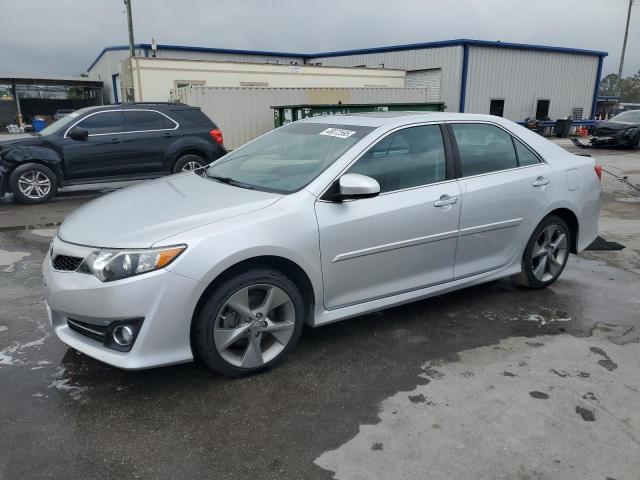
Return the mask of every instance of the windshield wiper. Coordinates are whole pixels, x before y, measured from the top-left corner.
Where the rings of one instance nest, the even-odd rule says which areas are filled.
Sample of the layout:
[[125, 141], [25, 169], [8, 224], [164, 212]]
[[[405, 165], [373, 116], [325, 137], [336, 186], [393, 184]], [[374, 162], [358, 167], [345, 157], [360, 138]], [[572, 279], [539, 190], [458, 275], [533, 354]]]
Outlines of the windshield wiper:
[[208, 170], [205, 170], [206, 177], [217, 181], [242, 188], [250, 189], [255, 190], [257, 189], [251, 185], [235, 180], [230, 177], [221, 176], [210, 173]]

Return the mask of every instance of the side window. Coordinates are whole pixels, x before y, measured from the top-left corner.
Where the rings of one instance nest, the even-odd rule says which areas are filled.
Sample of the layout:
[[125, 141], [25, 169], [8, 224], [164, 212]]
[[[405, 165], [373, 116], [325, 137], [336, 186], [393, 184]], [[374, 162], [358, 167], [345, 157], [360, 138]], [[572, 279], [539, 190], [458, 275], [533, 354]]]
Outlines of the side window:
[[81, 121], [77, 126], [86, 129], [89, 135], [115, 133], [120, 133], [124, 131], [124, 119], [122, 111], [108, 111], [94, 114]]
[[451, 124], [458, 148], [462, 172], [462, 176], [470, 176], [518, 167], [517, 158], [510, 135], [498, 127], [485, 124]]
[[540, 163], [539, 159], [534, 155], [532, 151], [521, 142], [515, 138], [513, 139], [517, 154], [519, 166], [525, 166], [532, 165]]
[[435, 125], [424, 126], [407, 128], [388, 135], [370, 149], [350, 168], [349, 173], [357, 173], [369, 176], [377, 180], [381, 188], [381, 193], [415, 187], [445, 180], [445, 155], [443, 142], [439, 126]]
[[157, 130], [174, 128], [175, 124], [163, 115], [152, 111], [143, 111], [127, 110], [125, 114], [126, 132], [133, 132], [151, 130]]

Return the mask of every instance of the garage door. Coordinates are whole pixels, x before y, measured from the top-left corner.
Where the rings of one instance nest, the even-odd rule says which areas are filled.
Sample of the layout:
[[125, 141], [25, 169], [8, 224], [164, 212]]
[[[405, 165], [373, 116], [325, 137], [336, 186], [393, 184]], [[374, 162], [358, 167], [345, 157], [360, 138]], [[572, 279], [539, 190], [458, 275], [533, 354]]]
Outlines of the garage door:
[[428, 101], [440, 101], [441, 79], [441, 69], [427, 69], [423, 70], [406, 71], [406, 87], [426, 87], [427, 91]]

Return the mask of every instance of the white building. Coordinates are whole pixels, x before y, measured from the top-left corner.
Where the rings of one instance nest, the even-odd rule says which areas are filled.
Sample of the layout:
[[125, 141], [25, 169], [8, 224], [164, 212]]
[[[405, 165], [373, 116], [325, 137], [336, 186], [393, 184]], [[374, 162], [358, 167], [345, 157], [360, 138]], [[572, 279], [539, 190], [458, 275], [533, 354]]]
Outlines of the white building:
[[[149, 44], [136, 45], [136, 57], [187, 60], [206, 60], [210, 62], [223, 62], [297, 65], [306, 68], [310, 66], [403, 70], [405, 86], [428, 88], [430, 100], [445, 102], [447, 111], [497, 114], [517, 121], [530, 117], [562, 118], [571, 115], [575, 118], [588, 118], [594, 115], [603, 59], [608, 53], [580, 49], [461, 39], [456, 40], [312, 54], [269, 52], [161, 45], [154, 51]], [[128, 48], [124, 46], [106, 47], [88, 69], [89, 78], [103, 81], [107, 101], [116, 102], [122, 97], [118, 94], [121, 62], [128, 57]], [[296, 87], [303, 77], [291, 73], [286, 85], [272, 85]], [[221, 80], [219, 75], [217, 81], [227, 81], [232, 84], [216, 86], [238, 86], [241, 80]], [[162, 98], [148, 99], [162, 102], [167, 99], [168, 93]], [[366, 86], [365, 79], [360, 84], [348, 86]], [[344, 76], [352, 75], [349, 70], [344, 70]], [[326, 84], [310, 86], [343, 86]], [[184, 80], [198, 80], [185, 77]]]

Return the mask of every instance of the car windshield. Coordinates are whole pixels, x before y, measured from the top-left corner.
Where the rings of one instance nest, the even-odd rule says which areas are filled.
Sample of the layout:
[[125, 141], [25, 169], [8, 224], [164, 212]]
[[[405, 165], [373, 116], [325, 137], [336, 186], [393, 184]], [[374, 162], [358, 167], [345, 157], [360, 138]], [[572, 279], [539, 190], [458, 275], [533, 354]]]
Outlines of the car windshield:
[[75, 111], [74, 111], [54, 122], [39, 132], [40, 136], [44, 136], [56, 133], [70, 124], [79, 117], [89, 111], [93, 110], [96, 107], [89, 107]]
[[248, 188], [284, 193], [291, 193], [307, 185], [351, 147], [375, 128], [372, 127], [313, 123], [291, 123], [269, 133], [215, 161], [205, 172], [209, 177]]
[[633, 111], [629, 111], [621, 113], [617, 115], [611, 119], [612, 121], [630, 123], [640, 123], [640, 110], [635, 110]]

